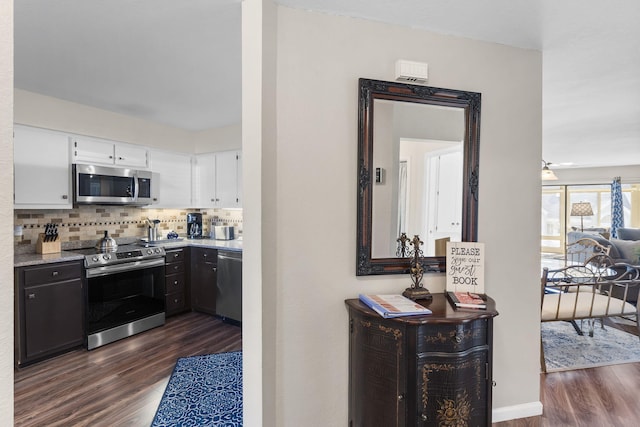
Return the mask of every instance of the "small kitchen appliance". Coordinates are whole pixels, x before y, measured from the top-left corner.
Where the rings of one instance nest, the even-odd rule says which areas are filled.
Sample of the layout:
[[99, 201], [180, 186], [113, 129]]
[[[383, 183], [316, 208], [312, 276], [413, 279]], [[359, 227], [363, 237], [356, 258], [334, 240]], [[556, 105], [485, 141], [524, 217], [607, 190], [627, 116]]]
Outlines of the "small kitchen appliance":
[[213, 226], [212, 228], [211, 237], [216, 240], [234, 240], [235, 236], [235, 230], [234, 226]]
[[193, 239], [202, 239], [202, 213], [187, 213], [187, 234], [188, 238]]
[[126, 168], [79, 164], [73, 164], [72, 168], [73, 172], [73, 201], [75, 205], [86, 204], [119, 205], [129, 205], [140, 206], [152, 204], [151, 186], [152, 173], [148, 171], [130, 169]]

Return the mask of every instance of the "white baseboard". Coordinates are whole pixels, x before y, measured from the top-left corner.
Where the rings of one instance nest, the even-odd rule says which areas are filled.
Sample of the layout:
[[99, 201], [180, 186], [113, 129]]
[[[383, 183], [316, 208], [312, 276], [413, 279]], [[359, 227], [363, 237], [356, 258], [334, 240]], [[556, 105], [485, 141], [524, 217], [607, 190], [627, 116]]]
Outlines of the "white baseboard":
[[543, 411], [543, 407], [542, 403], [538, 401], [539, 402], [533, 402], [505, 407], [494, 409], [492, 411], [492, 422], [495, 423], [510, 420], [535, 416], [542, 415]]

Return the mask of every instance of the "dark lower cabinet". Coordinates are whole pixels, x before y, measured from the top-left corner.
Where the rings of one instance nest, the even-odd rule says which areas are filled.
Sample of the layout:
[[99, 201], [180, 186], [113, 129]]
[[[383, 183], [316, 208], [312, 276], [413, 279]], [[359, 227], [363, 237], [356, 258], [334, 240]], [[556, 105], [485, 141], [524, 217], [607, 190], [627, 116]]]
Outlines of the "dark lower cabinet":
[[434, 313], [426, 316], [413, 316], [391, 319], [383, 318], [356, 299], [345, 301], [349, 311], [349, 427], [434, 426], [491, 426], [492, 366], [492, 320], [497, 314], [494, 301], [489, 298], [487, 311], [456, 311], [447, 301], [443, 294], [433, 294], [433, 301], [426, 305]]
[[217, 250], [213, 249], [196, 247], [191, 247], [191, 304], [192, 310], [216, 315], [217, 270]]
[[41, 266], [15, 268], [16, 306], [15, 338], [16, 346], [16, 365], [21, 366], [82, 345], [84, 340], [84, 303], [82, 267], [82, 261], [50, 264]]
[[187, 283], [187, 274], [186, 261], [187, 259], [184, 248], [166, 250], [165, 263], [165, 312], [167, 317], [183, 312], [190, 309], [188, 294], [189, 287]]

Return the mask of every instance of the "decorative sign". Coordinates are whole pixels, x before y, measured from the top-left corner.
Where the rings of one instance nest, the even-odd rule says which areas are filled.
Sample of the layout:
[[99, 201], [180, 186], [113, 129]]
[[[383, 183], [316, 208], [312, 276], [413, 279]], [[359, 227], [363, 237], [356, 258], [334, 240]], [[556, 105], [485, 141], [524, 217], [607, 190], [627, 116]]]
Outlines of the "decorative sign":
[[453, 292], [468, 292], [480, 294], [484, 294], [484, 243], [472, 242], [447, 242], [446, 269], [446, 290]]

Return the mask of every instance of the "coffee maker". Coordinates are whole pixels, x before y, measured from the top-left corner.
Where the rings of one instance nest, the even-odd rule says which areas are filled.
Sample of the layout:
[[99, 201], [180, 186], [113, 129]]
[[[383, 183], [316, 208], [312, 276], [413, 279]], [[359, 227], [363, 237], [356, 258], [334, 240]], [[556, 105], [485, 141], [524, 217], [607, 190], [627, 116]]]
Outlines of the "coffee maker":
[[202, 238], [202, 213], [187, 213], [187, 237], [191, 239], [198, 239]]

